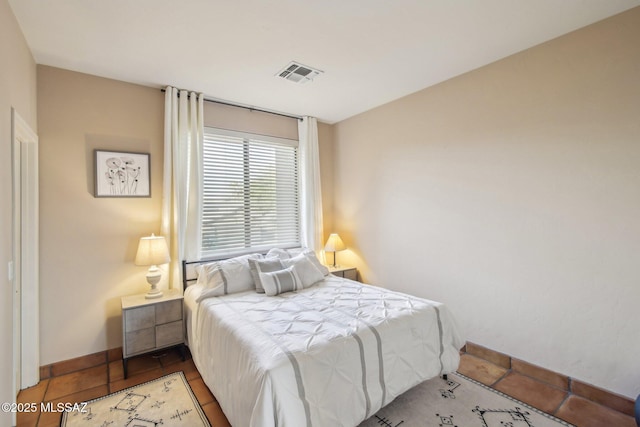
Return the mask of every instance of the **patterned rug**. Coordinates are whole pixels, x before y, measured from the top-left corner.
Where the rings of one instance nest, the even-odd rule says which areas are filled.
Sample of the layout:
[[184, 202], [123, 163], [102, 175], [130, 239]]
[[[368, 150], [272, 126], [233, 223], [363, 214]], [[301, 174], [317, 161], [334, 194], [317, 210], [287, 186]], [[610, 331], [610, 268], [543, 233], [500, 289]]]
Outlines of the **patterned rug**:
[[193, 427], [211, 427], [182, 372], [177, 372], [140, 385], [136, 386], [89, 401], [63, 414], [61, 427], [83, 426], [118, 427], [176, 426]]
[[462, 375], [457, 373], [448, 375], [448, 380], [437, 378], [426, 381], [396, 398], [393, 402], [380, 410], [372, 417], [362, 423], [359, 427], [410, 427], [414, 426], [455, 427], [555, 427], [572, 425]]

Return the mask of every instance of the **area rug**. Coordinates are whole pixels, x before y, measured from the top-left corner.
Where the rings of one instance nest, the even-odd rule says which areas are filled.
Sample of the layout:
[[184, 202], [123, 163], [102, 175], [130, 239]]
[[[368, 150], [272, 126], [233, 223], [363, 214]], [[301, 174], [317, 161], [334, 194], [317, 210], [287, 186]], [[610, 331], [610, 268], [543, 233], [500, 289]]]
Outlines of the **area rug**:
[[61, 426], [66, 427], [82, 426], [127, 427], [166, 426], [211, 427], [208, 421], [182, 372], [178, 372], [106, 396], [89, 401], [85, 404], [79, 404], [63, 414]]
[[437, 378], [424, 382], [403, 394], [360, 425], [360, 427], [410, 427], [414, 426], [453, 427], [555, 427], [572, 425], [556, 418], [460, 374], [448, 374], [448, 380]]

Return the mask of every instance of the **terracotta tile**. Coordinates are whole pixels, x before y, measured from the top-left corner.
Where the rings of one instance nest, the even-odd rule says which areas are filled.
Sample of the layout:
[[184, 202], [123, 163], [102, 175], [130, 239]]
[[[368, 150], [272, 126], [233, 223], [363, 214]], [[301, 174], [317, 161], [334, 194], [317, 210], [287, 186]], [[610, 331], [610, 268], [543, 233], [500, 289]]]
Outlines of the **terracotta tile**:
[[16, 422], [18, 427], [24, 426], [29, 427], [37, 425], [38, 418], [40, 414], [40, 405], [44, 397], [50, 379], [46, 379], [41, 381], [36, 385], [20, 391], [15, 402], [26, 404], [35, 404], [35, 408], [28, 408], [34, 411], [26, 412], [17, 412]]
[[135, 375], [147, 371], [156, 369], [161, 368], [161, 364], [158, 358], [153, 356], [152, 354], [143, 355], [134, 357], [128, 360], [128, 376]]
[[567, 394], [566, 392], [526, 376], [512, 372], [492, 387], [511, 396], [543, 411], [552, 414], [558, 408], [565, 398]]
[[122, 347], [118, 347], [113, 349], [107, 350], [107, 361], [110, 362], [123, 359], [122, 358]]
[[85, 369], [101, 365], [106, 363], [106, 352], [102, 351], [97, 353], [92, 354], [72, 359], [59, 362], [52, 364], [51, 373], [53, 377], [58, 376]]
[[[18, 402], [38, 403], [38, 412], [18, 414], [17, 426], [59, 426], [61, 414], [56, 412], [40, 412], [40, 401], [46, 401], [70, 403], [86, 401], [152, 380], [173, 372], [183, 371], [192, 389], [213, 427], [230, 427], [229, 423], [217, 402], [198, 372], [188, 351], [186, 361], [182, 362], [179, 349], [170, 349], [156, 354], [136, 357], [129, 360], [129, 379], [123, 380], [122, 349], [118, 348], [40, 367], [42, 381], [35, 386], [21, 391], [18, 396]], [[467, 343], [463, 348], [458, 372], [494, 388], [549, 413], [556, 411], [555, 415], [581, 427], [612, 425], [619, 427], [637, 427], [632, 416], [634, 401], [576, 380], [571, 380], [570, 387], [574, 395], [567, 396], [566, 390], [569, 385], [569, 378], [565, 376], [472, 343]], [[99, 366], [90, 367], [93, 363]]]
[[205, 384], [203, 380], [201, 378], [189, 381], [191, 388], [198, 400], [201, 405], [202, 406], [215, 400], [214, 396]]
[[39, 416], [37, 427], [60, 427], [61, 421], [62, 413], [56, 412], [44, 412]]
[[627, 415], [634, 416], [634, 401], [628, 398], [591, 385], [578, 380], [572, 379], [571, 384], [571, 389], [572, 393], [608, 407]]
[[49, 383], [49, 379], [45, 379], [40, 381], [37, 385], [24, 389], [20, 391], [17, 397], [17, 402], [22, 403], [38, 403], [43, 401], [45, 393], [47, 389]]
[[628, 427], [637, 427], [634, 418], [621, 413], [578, 396], [571, 395], [563, 404], [556, 413], [556, 416], [580, 427], [600, 427], [605, 426]]
[[232, 427], [217, 402], [214, 401], [202, 406], [202, 408], [209, 421], [213, 427]]
[[40, 372], [40, 380], [47, 379], [51, 377], [51, 366], [53, 365], [44, 365], [46, 366], [42, 366], [39, 368]]
[[512, 358], [511, 363], [512, 370], [525, 375], [554, 386], [563, 390], [568, 391], [569, 387], [569, 378], [566, 376], [526, 362], [518, 359]]
[[34, 409], [33, 407], [33, 412], [27, 412], [23, 411], [16, 414], [16, 427], [32, 427], [37, 425], [38, 419], [40, 415], [40, 402], [37, 403]]
[[113, 382], [109, 384], [109, 388], [111, 393], [118, 391], [137, 385], [147, 382], [162, 376], [164, 374], [161, 368], [159, 366], [158, 368], [135, 375], [130, 376], [126, 379], [118, 380]]
[[109, 363], [109, 382], [113, 382], [115, 381], [124, 379], [124, 371], [122, 359], [118, 361], [113, 361]]
[[76, 403], [85, 402], [109, 394], [108, 384], [107, 386], [106, 384], [85, 390], [69, 395], [54, 399], [50, 402], [55, 406], [59, 403], [67, 403], [72, 404]]
[[80, 391], [103, 385], [108, 383], [107, 365], [105, 364], [92, 368], [90, 368], [64, 375], [58, 377], [54, 377], [49, 380], [49, 385], [45, 394], [45, 400], [52, 400], [62, 396], [73, 394]]
[[184, 362], [180, 362], [170, 365], [164, 369], [165, 374], [168, 374], [181, 371], [184, 373], [186, 379], [190, 381], [195, 379], [200, 378], [200, 374], [197, 370], [193, 361], [189, 359]]
[[465, 354], [461, 356], [460, 366], [459, 364], [458, 372], [477, 381], [489, 386], [493, 384], [501, 378], [507, 373], [507, 369], [503, 368], [485, 360], [468, 354]]
[[491, 362], [499, 366], [507, 369], [511, 369], [511, 358], [507, 355], [495, 351], [478, 345], [473, 343], [467, 342], [466, 347], [467, 353], [486, 360]]

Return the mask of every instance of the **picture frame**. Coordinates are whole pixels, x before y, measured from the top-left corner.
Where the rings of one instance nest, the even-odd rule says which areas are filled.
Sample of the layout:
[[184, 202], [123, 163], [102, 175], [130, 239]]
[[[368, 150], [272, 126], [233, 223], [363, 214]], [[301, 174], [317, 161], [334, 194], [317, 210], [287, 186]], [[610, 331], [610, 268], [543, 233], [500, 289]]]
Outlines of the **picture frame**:
[[101, 150], [97, 148], [94, 152], [94, 197], [130, 198], [151, 197], [150, 164], [150, 154], [133, 152]]

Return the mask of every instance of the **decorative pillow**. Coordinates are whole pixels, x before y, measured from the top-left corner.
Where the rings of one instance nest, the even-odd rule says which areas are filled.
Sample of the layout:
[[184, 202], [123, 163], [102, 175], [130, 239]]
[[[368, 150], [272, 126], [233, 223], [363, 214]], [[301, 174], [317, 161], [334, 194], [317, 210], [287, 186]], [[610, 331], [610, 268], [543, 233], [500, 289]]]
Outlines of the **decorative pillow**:
[[262, 260], [249, 259], [248, 261], [250, 269], [251, 274], [254, 282], [256, 291], [259, 293], [265, 293], [264, 288], [260, 279], [260, 273], [267, 273], [282, 270], [284, 267], [280, 259], [276, 257], [266, 258]]
[[327, 266], [323, 265], [317, 257], [314, 251], [310, 249], [304, 249], [302, 252], [313, 264], [322, 274], [324, 276], [326, 276], [330, 274], [329, 270]]
[[265, 291], [266, 295], [271, 296], [279, 295], [279, 294], [303, 289], [302, 282], [296, 271], [295, 265], [278, 271], [266, 273], [259, 273], [260, 279]]
[[281, 261], [284, 267], [293, 267], [301, 281], [304, 288], [308, 287], [315, 283], [324, 279], [323, 275], [308, 257], [303, 252], [301, 254], [288, 260]]
[[309, 250], [308, 248], [304, 247], [299, 247], [297, 248], [293, 248], [285, 249], [286, 251], [289, 255], [292, 258], [304, 252], [305, 251]]
[[291, 259], [291, 256], [287, 250], [279, 248], [271, 248], [266, 255], [267, 258], [270, 258], [275, 257], [281, 260]]
[[301, 254], [305, 254], [313, 263], [320, 272], [325, 276], [329, 274], [329, 269], [320, 262], [313, 250], [306, 248], [299, 248], [287, 249], [273, 248], [267, 253], [267, 257], [276, 257], [282, 260], [287, 260], [295, 257]]
[[250, 271], [248, 259], [261, 259], [263, 255], [257, 254], [250, 254], [224, 260], [201, 265], [196, 268], [198, 275], [197, 283], [207, 288], [214, 290], [212, 296], [217, 296], [230, 294], [254, 289], [255, 285]]
[[222, 274], [217, 262], [211, 262], [213, 263], [201, 264], [196, 267], [197, 279], [196, 284], [201, 285], [206, 288], [211, 288], [216, 286], [213, 284], [219, 284], [223, 282]]

